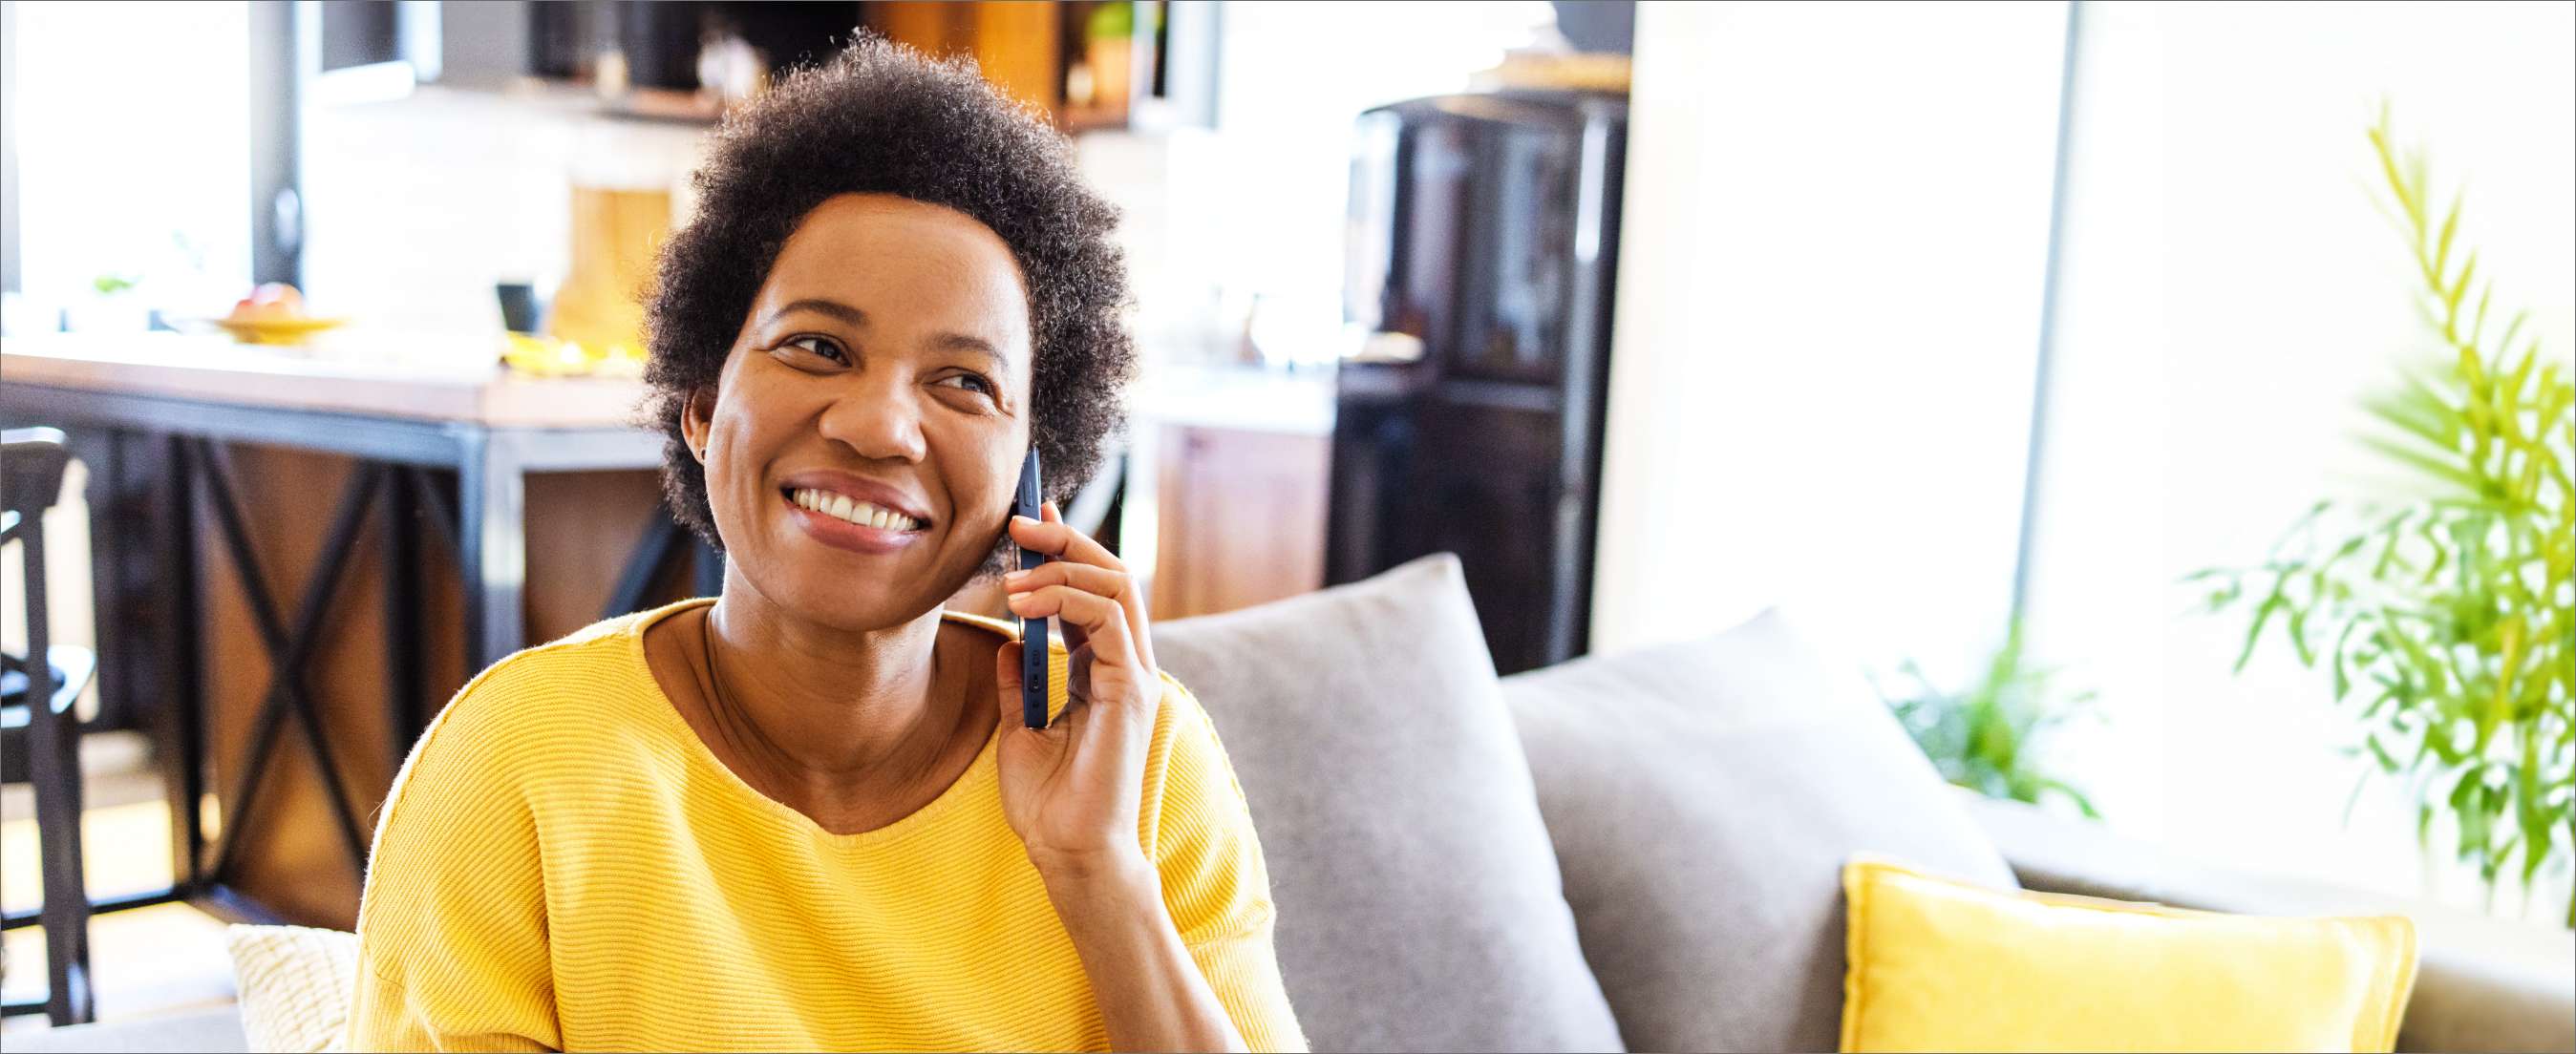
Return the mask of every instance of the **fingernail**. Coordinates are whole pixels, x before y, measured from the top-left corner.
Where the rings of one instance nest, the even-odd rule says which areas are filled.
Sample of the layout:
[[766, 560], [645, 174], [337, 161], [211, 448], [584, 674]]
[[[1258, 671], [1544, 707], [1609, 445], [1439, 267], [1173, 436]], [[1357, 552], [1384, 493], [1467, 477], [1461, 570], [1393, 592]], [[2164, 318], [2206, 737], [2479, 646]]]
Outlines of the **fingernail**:
[[1016, 592], [1010, 594], [1007, 602], [1014, 606], [1020, 605], [1034, 596], [1034, 592]]
[[1030, 573], [1025, 570], [1012, 570], [1005, 573], [1002, 579], [1005, 584], [1014, 584], [1025, 580]]

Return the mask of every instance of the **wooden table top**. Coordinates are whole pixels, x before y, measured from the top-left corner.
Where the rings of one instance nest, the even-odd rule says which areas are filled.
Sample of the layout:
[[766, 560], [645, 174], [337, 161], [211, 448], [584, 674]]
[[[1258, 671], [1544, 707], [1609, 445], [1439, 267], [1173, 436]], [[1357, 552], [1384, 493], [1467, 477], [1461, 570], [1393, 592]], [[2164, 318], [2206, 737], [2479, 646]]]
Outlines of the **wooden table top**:
[[0, 382], [185, 398], [242, 405], [470, 423], [499, 428], [592, 428], [630, 425], [647, 389], [633, 378], [539, 378], [513, 373], [497, 365], [498, 340], [478, 352], [471, 337], [405, 337], [352, 332], [330, 334], [310, 348], [277, 348], [238, 344], [227, 337], [159, 332], [126, 334], [38, 334], [0, 339]]

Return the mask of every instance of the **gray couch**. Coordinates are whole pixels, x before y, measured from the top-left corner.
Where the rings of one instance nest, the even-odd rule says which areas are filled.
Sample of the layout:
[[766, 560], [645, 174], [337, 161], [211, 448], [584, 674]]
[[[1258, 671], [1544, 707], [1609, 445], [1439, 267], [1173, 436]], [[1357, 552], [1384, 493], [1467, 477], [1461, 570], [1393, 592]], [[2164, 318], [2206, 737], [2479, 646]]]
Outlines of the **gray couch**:
[[[2193, 865], [2049, 813], [1970, 797], [1946, 787], [1865, 690], [1817, 658], [1770, 615], [1714, 638], [1496, 679], [1454, 559], [1433, 556], [1368, 581], [1254, 609], [1157, 627], [1158, 659], [1202, 698], [1227, 746], [1261, 832], [1279, 910], [1278, 953], [1301, 1020], [1317, 1050], [1809, 1050], [1835, 1047], [1843, 978], [1839, 865], [1857, 851], [1893, 855], [1970, 881], [2270, 914], [2407, 913], [2419, 922], [2422, 966], [2399, 1046], [2408, 1050], [2576, 1050], [2576, 934]], [[10, 1037], [9, 1050], [242, 1050], [238, 1019], [200, 1014]]]

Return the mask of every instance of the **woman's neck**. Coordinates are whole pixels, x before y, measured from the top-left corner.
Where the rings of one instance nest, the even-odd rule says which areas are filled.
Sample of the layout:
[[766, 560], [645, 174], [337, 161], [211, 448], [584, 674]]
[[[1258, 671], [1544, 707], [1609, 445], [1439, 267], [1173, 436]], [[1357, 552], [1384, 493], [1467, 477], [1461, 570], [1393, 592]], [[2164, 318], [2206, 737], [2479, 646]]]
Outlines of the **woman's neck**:
[[972, 664], [959, 648], [943, 646], [939, 609], [895, 627], [853, 633], [812, 624], [771, 605], [745, 582], [729, 581], [724, 596], [703, 615], [696, 665], [702, 678], [702, 714], [719, 755], [754, 787], [804, 812], [830, 830], [873, 829], [908, 814], [938, 795], [971, 760], [977, 714], [995, 709], [971, 705]]

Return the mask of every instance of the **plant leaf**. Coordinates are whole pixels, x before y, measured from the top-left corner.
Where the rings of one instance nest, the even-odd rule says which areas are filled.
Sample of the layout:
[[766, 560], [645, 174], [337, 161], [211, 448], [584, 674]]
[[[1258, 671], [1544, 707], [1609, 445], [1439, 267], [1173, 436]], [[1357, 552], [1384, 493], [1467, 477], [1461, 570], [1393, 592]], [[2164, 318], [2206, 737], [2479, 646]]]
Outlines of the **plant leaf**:
[[2433, 266], [2435, 274], [2446, 274], [2449, 257], [2464, 198], [2464, 193], [2455, 194], [2439, 230]]
[[[2367, 423], [2356, 439], [2386, 465], [2437, 488], [2348, 503], [2355, 526], [2329, 525], [2320, 501], [2283, 533], [2257, 566], [2212, 569], [2189, 579], [2209, 588], [2209, 607], [2251, 606], [2234, 668], [2244, 671], [2277, 617], [2289, 651], [2314, 668], [2321, 641], [2334, 698], [2358, 723], [2348, 756], [2369, 758], [2361, 776], [2399, 779], [2416, 802], [2418, 843], [2432, 852], [2436, 810], [2453, 817], [2444, 855], [2476, 866], [2490, 898], [2510, 867], [2525, 887], [2576, 848], [2576, 471], [2576, 384], [2565, 364], [2541, 353], [2528, 312], [2497, 308], [2496, 283], [2466, 239], [2465, 191], [2433, 187], [2424, 150], [2399, 147], [2385, 101], [2367, 134], [2385, 194], [2383, 213], [2399, 226], [2418, 284], [2406, 303], [2447, 346], [2442, 368], [2398, 370], [2391, 386], [2360, 401]], [[1998, 716], [1969, 728], [1984, 785], [2020, 796], [2054, 795], [2049, 774], [2031, 769], [2029, 739], [2065, 717], [2031, 705], [2048, 691], [2043, 670], [2017, 665], [2018, 679], [2003, 679], [1999, 663], [1978, 691], [1993, 697]], [[2576, 925], [2576, 895], [2566, 915]]]

